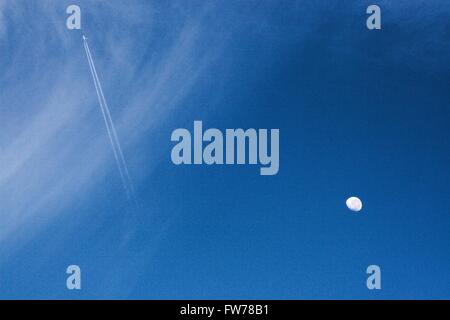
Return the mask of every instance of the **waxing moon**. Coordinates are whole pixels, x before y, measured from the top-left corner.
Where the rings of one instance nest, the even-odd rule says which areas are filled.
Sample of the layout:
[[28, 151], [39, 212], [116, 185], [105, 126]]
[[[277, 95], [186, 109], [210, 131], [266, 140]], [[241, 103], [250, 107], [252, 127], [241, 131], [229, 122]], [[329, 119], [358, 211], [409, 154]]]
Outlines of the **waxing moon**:
[[362, 204], [361, 200], [357, 197], [351, 197], [346, 200], [346, 204], [347, 206], [351, 211], [358, 212], [362, 209]]

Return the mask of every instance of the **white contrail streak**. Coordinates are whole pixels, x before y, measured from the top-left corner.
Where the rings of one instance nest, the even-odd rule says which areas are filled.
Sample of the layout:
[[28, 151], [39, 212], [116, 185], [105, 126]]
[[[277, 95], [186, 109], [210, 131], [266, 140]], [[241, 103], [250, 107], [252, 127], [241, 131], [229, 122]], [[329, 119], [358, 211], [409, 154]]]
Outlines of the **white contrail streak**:
[[83, 35], [84, 47], [91, 72], [103, 117], [116, 162], [123, 185], [128, 197], [132, 199], [136, 204], [137, 202], [133, 185], [119, 141], [115, 127], [111, 117], [110, 111], [103, 92], [94, 63], [86, 38]]

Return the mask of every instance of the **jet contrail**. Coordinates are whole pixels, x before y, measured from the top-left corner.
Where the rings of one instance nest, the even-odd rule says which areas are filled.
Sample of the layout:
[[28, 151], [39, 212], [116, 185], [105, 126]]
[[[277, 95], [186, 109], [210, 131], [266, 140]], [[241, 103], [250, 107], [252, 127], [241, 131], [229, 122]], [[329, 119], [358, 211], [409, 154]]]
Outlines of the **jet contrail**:
[[132, 199], [137, 204], [134, 188], [132, 182], [120, 144], [114, 124], [112, 120], [109, 108], [105, 98], [103, 92], [94, 63], [87, 41], [87, 39], [83, 34], [84, 47], [89, 65], [97, 95], [102, 114], [106, 127], [108, 135], [112, 148], [122, 182], [128, 197]]

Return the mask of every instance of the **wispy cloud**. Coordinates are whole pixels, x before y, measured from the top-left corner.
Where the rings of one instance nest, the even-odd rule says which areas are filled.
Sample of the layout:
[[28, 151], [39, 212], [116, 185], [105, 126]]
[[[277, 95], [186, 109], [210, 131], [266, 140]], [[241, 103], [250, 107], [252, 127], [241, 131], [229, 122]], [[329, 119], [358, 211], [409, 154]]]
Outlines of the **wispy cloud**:
[[[27, 23], [35, 28], [31, 34], [16, 29], [14, 42], [3, 42], [1, 47], [10, 49], [1, 71], [0, 118], [4, 124], [0, 137], [0, 240], [3, 246], [29, 239], [33, 234], [63, 212], [75, 201], [89, 201], [92, 189], [107, 177], [115, 174], [114, 161], [101, 120], [87, 63], [83, 56], [81, 35], [65, 30], [64, 7], [53, 2], [36, 3], [30, 7], [24, 2], [19, 5], [13, 4], [16, 14], [10, 22], [15, 27]], [[196, 15], [193, 22], [187, 15], [177, 26], [177, 33], [161, 36], [159, 45], [165, 48], [165, 53], [148, 58], [148, 48], [141, 49], [140, 38], [118, 37], [122, 33], [120, 24], [132, 25], [142, 23], [141, 27], [149, 27], [144, 18], [153, 12], [151, 7], [146, 7], [146, 13], [136, 10], [130, 10], [128, 5], [115, 3], [95, 10], [90, 9], [85, 16], [97, 14], [102, 15], [103, 23], [108, 23], [108, 16], [123, 12], [108, 33], [95, 34], [93, 26], [99, 22], [95, 21], [86, 27], [94, 47], [93, 52], [99, 65], [99, 75], [106, 87], [105, 94], [114, 97], [113, 88], [129, 88], [129, 91], [121, 92], [127, 102], [126, 106], [117, 106], [110, 98], [113, 116], [126, 153], [128, 147], [140, 143], [149, 129], [159, 126], [169, 111], [182, 106], [183, 98], [187, 96], [195, 84], [199, 75], [219, 56], [225, 39], [217, 39], [206, 52], [202, 47], [205, 30], [200, 27], [201, 16]], [[0, 1], [1, 12], [12, 9], [6, 1]], [[145, 175], [149, 172], [131, 172], [131, 175]], [[153, 38], [157, 39], [158, 33], [150, 28]]]

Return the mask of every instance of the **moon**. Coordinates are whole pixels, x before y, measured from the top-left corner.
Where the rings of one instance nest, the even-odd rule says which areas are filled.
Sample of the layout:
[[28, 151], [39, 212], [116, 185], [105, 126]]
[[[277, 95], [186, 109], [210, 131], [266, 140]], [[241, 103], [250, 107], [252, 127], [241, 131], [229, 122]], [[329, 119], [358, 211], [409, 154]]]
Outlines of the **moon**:
[[350, 211], [359, 212], [362, 208], [362, 204], [361, 200], [357, 197], [351, 197], [346, 200], [346, 205]]

